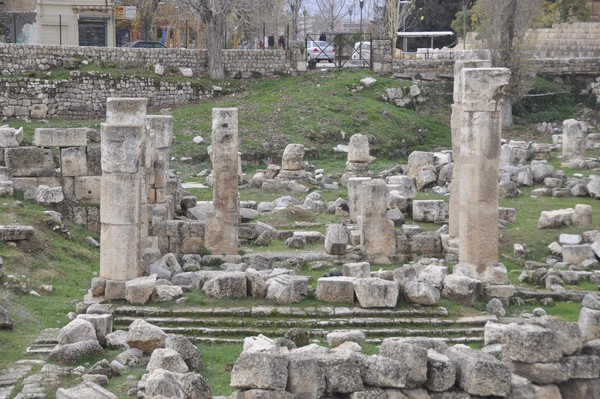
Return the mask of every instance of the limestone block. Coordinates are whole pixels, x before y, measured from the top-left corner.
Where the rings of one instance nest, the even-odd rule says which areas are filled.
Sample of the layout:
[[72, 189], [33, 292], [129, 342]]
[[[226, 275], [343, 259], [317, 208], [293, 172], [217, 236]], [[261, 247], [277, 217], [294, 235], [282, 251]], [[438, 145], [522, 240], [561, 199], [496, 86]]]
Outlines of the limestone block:
[[600, 178], [597, 177], [590, 180], [586, 187], [591, 197], [596, 199], [600, 199]]
[[12, 177], [42, 177], [55, 176], [55, 167], [52, 152], [49, 150], [36, 147], [13, 147], [4, 149], [5, 159], [5, 163], [9, 170]]
[[39, 147], [85, 147], [87, 144], [87, 128], [37, 128], [34, 133], [34, 144]]
[[130, 325], [127, 334], [127, 343], [130, 348], [136, 348], [147, 354], [152, 353], [155, 349], [164, 348], [167, 335], [160, 327], [151, 324], [141, 319], [135, 319]]
[[102, 244], [100, 248], [100, 277], [112, 280], [128, 280], [142, 276], [142, 271], [139, 267], [140, 241], [140, 229], [138, 225], [114, 225], [102, 223], [101, 230]]
[[552, 176], [554, 172], [554, 168], [546, 163], [546, 161], [532, 161], [530, 167], [534, 182], [541, 183], [545, 179]]
[[368, 177], [354, 177], [349, 179], [347, 184], [348, 192], [348, 206], [351, 220], [355, 222], [357, 221], [362, 209], [362, 193], [364, 189], [363, 185], [372, 179]]
[[500, 361], [491, 355], [465, 347], [461, 347], [455, 346], [448, 349], [446, 355], [453, 361], [456, 366], [456, 378], [458, 386], [472, 395], [489, 396], [507, 396], [510, 391], [511, 385], [511, 372], [506, 364]]
[[173, 349], [161, 348], [157, 348], [152, 353], [148, 364], [146, 370], [150, 373], [158, 369], [162, 369], [177, 373], [185, 373], [188, 371], [188, 367], [179, 353]]
[[540, 217], [538, 221], [538, 229], [555, 228], [572, 225], [573, 221], [574, 210], [571, 208], [566, 208], [568, 209], [563, 209], [551, 211], [542, 211]]
[[417, 177], [415, 182], [417, 190], [422, 190], [433, 186], [437, 183], [438, 177], [433, 167], [427, 167], [429, 168], [422, 169], [419, 173]]
[[148, 375], [145, 381], [145, 395], [149, 397], [156, 398], [186, 399], [187, 397], [180, 383], [181, 374], [162, 369], [157, 369]]
[[409, 302], [427, 306], [435, 306], [439, 304], [440, 296], [440, 291], [432, 284], [428, 282], [412, 281], [407, 281], [404, 286], [404, 295]]
[[165, 344], [165, 348], [175, 350], [182, 358], [190, 370], [194, 370], [199, 371], [202, 367], [202, 361], [201, 354], [197, 347], [186, 337], [182, 335], [169, 334], [166, 339]]
[[510, 362], [509, 364], [512, 372], [526, 378], [535, 384], [543, 385], [560, 383], [566, 381], [570, 378], [569, 373], [569, 368], [567, 362], [545, 363], [532, 363]]
[[142, 157], [142, 144], [144, 140], [145, 132], [143, 126], [121, 126], [104, 123], [101, 126], [101, 139], [102, 143], [101, 150], [101, 159], [102, 171], [105, 173], [137, 173], [140, 166], [140, 161]]
[[421, 256], [432, 257], [441, 257], [442, 253], [442, 244], [440, 234], [433, 232], [423, 232], [425, 233], [416, 234], [412, 236], [412, 240], [410, 242], [410, 250], [413, 255], [417, 257], [423, 257]]
[[53, 204], [57, 204], [61, 203], [64, 199], [64, 195], [61, 187], [53, 187], [51, 188], [45, 185], [41, 185], [36, 188], [34, 195], [34, 198], [37, 203], [47, 206]]
[[591, 293], [585, 295], [581, 303], [583, 307], [592, 309], [596, 310], [600, 310], [600, 295]]
[[583, 204], [577, 204], [574, 209], [573, 218], [573, 225], [576, 227], [592, 227], [592, 206]]
[[16, 129], [14, 128], [9, 128], [4, 126], [0, 128], [0, 148], [13, 147], [18, 147], [23, 139], [23, 128]]
[[84, 359], [102, 354], [104, 351], [96, 339], [92, 340], [80, 341], [63, 345], [57, 345], [48, 356], [50, 360], [67, 365], [71, 365]]
[[351, 277], [322, 277], [317, 280], [316, 297], [319, 301], [330, 302], [354, 303], [354, 282], [355, 278]]
[[516, 218], [516, 210], [513, 208], [498, 207], [498, 218], [501, 220], [511, 223], [515, 222]]
[[105, 342], [106, 336], [112, 332], [113, 324], [113, 314], [79, 314], [76, 319], [82, 319], [90, 322], [93, 326], [95, 330], [97, 338], [101, 342]]
[[0, 225], [0, 240], [5, 241], [12, 241], [29, 240], [33, 238], [34, 234], [34, 226], [9, 225]]
[[293, 237], [303, 239], [305, 240], [307, 244], [324, 244], [325, 240], [325, 236], [322, 233], [314, 231], [296, 231], [293, 233]]
[[428, 265], [418, 273], [418, 280], [421, 281], [427, 282], [439, 289], [441, 289], [444, 278], [447, 276], [447, 267], [443, 266], [432, 265]]
[[132, 126], [141, 126], [145, 125], [147, 101], [147, 98], [117, 98], [109, 97], [107, 100], [106, 110], [107, 118], [106, 122], [111, 125]]
[[336, 331], [328, 333], [326, 337], [327, 342], [332, 349], [338, 347], [345, 342], [360, 342], [365, 341], [366, 337], [364, 332], [359, 330], [350, 330], [346, 331]]
[[560, 391], [560, 396], [556, 397], [558, 398], [562, 397], [563, 399], [570, 398], [600, 399], [600, 380], [596, 378], [597, 379], [571, 380], [567, 381], [559, 385]]
[[288, 144], [284, 150], [282, 158], [282, 170], [288, 170], [292, 171], [297, 170], [303, 170], [303, 165], [305, 149], [303, 144]]
[[397, 175], [395, 176], [391, 176], [387, 178], [387, 182], [390, 193], [393, 191], [397, 192], [401, 196], [410, 199], [414, 198], [417, 194], [417, 190], [413, 179], [408, 176], [402, 175]]
[[0, 197], [12, 197], [14, 194], [14, 185], [13, 181], [0, 181]]
[[361, 376], [364, 383], [369, 386], [387, 388], [404, 388], [406, 385], [407, 374], [409, 373], [408, 366], [393, 358], [385, 356], [371, 355], [373, 356], [364, 356], [360, 357], [361, 367]]
[[558, 338], [554, 331], [540, 326], [527, 324], [511, 324], [504, 330], [503, 345], [503, 354], [513, 361], [528, 363], [550, 363], [559, 361], [562, 357], [562, 351], [558, 344]]
[[563, 262], [570, 264], [578, 265], [582, 264], [585, 260], [595, 260], [595, 254], [590, 245], [562, 245], [562, 254]]
[[106, 399], [117, 399], [117, 396], [109, 391], [98, 385], [92, 382], [86, 381], [74, 387], [68, 388], [59, 388], [56, 392], [56, 399], [78, 399], [83, 398]]
[[371, 271], [369, 262], [356, 262], [354, 263], [346, 263], [342, 265], [342, 275], [347, 277], [364, 278], [369, 278]]
[[84, 176], [88, 175], [87, 164], [86, 147], [68, 147], [66, 148], [62, 148], [60, 153], [61, 167], [61, 175], [70, 177], [77, 176]]
[[[101, 176], [83, 176], [74, 178], [74, 191], [75, 199], [80, 202], [84, 204], [100, 204], [101, 198]], [[126, 195], [125, 191], [122, 195]]]
[[408, 160], [408, 165], [407, 176], [414, 180], [416, 180], [419, 174], [423, 168], [434, 165], [435, 160], [434, 153], [430, 152], [414, 151], [409, 155]]
[[150, 136], [154, 136], [155, 140], [155, 148], [160, 149], [170, 148], [173, 135], [173, 117], [169, 115], [146, 115], [146, 127]]
[[285, 390], [288, 376], [288, 360], [282, 355], [271, 353], [257, 352], [251, 353], [243, 352], [236, 361], [231, 372], [231, 386], [240, 389], [254, 389]]
[[418, 222], [430, 222], [439, 223], [443, 222], [447, 219], [448, 205], [444, 200], [415, 200], [413, 203], [413, 221]]
[[325, 237], [325, 250], [328, 254], [337, 255], [343, 255], [346, 253], [346, 249], [349, 240], [347, 226], [340, 224], [333, 224], [327, 226]]
[[295, 356], [293, 350], [288, 357], [289, 361], [288, 370], [288, 380], [286, 390], [298, 397], [311, 398], [318, 398], [322, 397], [326, 387], [325, 374], [323, 368], [317, 358], [313, 356], [300, 355]]
[[104, 173], [101, 179], [101, 193], [102, 205], [100, 209], [100, 214], [102, 223], [108, 223], [114, 225], [128, 225], [142, 222], [140, 209], [141, 197], [141, 183], [140, 178], [137, 174], [113, 173]]
[[562, 156], [562, 163], [566, 166], [571, 162], [579, 160], [584, 160], [586, 157], [586, 141], [584, 135], [587, 129], [583, 122], [578, 121], [574, 119], [570, 119], [563, 121], [563, 133]]
[[105, 293], [104, 295], [106, 299], [113, 300], [125, 299], [125, 285], [126, 281], [120, 280], [105, 280]]
[[322, 357], [321, 360], [325, 373], [326, 383], [326, 392], [330, 394], [337, 393], [349, 393], [362, 390], [363, 386], [360, 367], [358, 359], [352, 355], [344, 354]]
[[456, 274], [450, 274], [444, 280], [443, 285], [442, 296], [445, 298], [456, 301], [460, 303], [473, 305], [481, 295], [482, 291], [482, 285], [478, 280], [470, 278], [469, 277]]
[[505, 284], [499, 285], [485, 285], [483, 288], [485, 298], [497, 298], [501, 300], [507, 300], [514, 295], [515, 289], [515, 285]]
[[365, 163], [369, 162], [369, 143], [368, 136], [360, 134], [355, 134], [350, 137], [348, 148], [348, 161], [350, 162]]
[[427, 349], [425, 348], [408, 343], [392, 338], [386, 338], [382, 343], [380, 347], [380, 356], [388, 357], [398, 361], [405, 366], [408, 371], [406, 378], [406, 388], [414, 388], [419, 386], [427, 380]]
[[152, 275], [143, 277], [132, 279], [126, 282], [125, 289], [125, 293], [127, 301], [134, 304], [143, 304], [147, 302], [150, 298], [156, 289], [156, 285], [157, 275], [153, 274]]
[[560, 234], [559, 237], [559, 244], [564, 245], [579, 245], [583, 242], [583, 238], [581, 235], [577, 234]]
[[245, 274], [240, 272], [231, 272], [211, 279], [204, 283], [202, 290], [210, 297], [221, 298], [243, 298], [247, 296], [247, 283]]
[[76, 318], [70, 322], [60, 330], [57, 339], [58, 344], [61, 345], [71, 344], [77, 342], [95, 340], [97, 340], [96, 331], [93, 324], [88, 320]]
[[354, 291], [360, 307], [366, 308], [377, 307], [395, 307], [397, 303], [399, 292], [399, 288], [397, 283], [377, 278], [354, 279]]
[[561, 361], [561, 363], [566, 363], [569, 373], [570, 378], [575, 379], [598, 379], [600, 372], [600, 358], [596, 356], [584, 355], [565, 356]]
[[91, 147], [91, 146], [86, 147], [86, 151], [87, 167], [88, 175], [93, 176], [102, 176], [101, 159], [101, 147], [97, 146]]
[[308, 293], [308, 285], [309, 277], [305, 276], [281, 275], [269, 280], [269, 281], [266, 299], [279, 303], [297, 303], [302, 301]]
[[581, 336], [584, 343], [588, 341], [600, 338], [600, 310], [597, 310], [583, 307], [585, 308], [581, 309], [578, 321], [579, 327], [581, 331]]
[[452, 361], [446, 356], [437, 352], [430, 348], [427, 353], [427, 380], [424, 385], [424, 387], [431, 391], [440, 392], [445, 391], [454, 386], [456, 378], [456, 367]]

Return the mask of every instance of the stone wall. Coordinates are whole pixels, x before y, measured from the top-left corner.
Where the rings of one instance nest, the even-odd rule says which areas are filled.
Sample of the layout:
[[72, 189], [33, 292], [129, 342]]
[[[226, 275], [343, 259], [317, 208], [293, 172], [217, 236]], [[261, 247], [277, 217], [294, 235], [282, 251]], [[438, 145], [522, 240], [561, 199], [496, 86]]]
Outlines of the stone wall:
[[172, 83], [158, 78], [130, 77], [113, 77], [109, 75], [97, 75], [73, 72], [73, 78], [62, 80], [46, 80], [31, 78], [8, 78], [0, 79], [0, 115], [7, 117], [26, 117], [39, 118], [54, 117], [70, 119], [91, 119], [103, 117], [106, 111], [106, 98], [111, 97], [122, 97], [129, 96], [133, 93], [140, 97], [148, 97], [150, 107], [163, 107], [203, 100], [212, 97], [214, 89], [189, 82]]
[[[158, 63], [167, 68], [190, 67], [196, 75], [202, 75], [207, 73], [207, 51], [202, 49], [153, 49], [102, 47], [56, 46], [17, 45], [0, 43], [0, 72], [4, 75], [17, 74], [25, 71], [48, 70], [52, 68], [76, 66], [79, 60], [85, 59], [98, 63], [111, 63], [153, 66]], [[245, 78], [261, 76], [270, 77], [296, 73], [296, 62], [302, 58], [302, 52], [296, 45], [292, 50], [222, 50], [225, 72], [228, 77]]]

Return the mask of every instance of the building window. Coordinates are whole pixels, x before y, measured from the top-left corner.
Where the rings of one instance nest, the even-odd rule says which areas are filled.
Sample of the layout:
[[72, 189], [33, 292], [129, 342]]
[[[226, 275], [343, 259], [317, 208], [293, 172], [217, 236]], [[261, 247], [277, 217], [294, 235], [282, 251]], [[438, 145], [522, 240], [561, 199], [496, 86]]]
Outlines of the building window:
[[107, 25], [105, 21], [93, 21], [79, 20], [79, 46], [88, 46], [107, 47]]

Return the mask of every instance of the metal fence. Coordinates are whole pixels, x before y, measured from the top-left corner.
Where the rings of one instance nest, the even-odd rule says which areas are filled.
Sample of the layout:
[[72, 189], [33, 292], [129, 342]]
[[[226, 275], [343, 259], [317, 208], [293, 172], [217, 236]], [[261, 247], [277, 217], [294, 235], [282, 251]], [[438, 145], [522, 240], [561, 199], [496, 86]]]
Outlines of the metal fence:
[[373, 62], [371, 49], [372, 35], [368, 33], [322, 33], [318, 34], [307, 34], [305, 40], [305, 45], [307, 61], [309, 68], [315, 68], [320, 64], [327, 62], [334, 65], [339, 68], [371, 68]]

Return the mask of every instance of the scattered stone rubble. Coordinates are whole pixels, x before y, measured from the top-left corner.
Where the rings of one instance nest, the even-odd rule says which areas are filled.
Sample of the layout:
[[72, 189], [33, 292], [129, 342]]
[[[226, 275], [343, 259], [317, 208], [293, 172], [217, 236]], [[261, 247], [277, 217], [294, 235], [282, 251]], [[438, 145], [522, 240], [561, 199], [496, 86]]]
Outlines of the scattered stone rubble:
[[361, 331], [347, 331], [327, 336], [331, 349], [314, 344], [300, 347], [278, 346], [277, 342], [263, 336], [247, 338], [244, 343], [244, 350], [232, 368], [231, 385], [238, 390], [232, 394], [231, 398], [268, 397], [335, 397], [343, 394], [358, 398], [439, 398], [498, 397], [521, 398], [600, 398], [600, 332], [598, 296], [588, 296], [578, 323], [570, 323], [548, 316], [519, 320], [510, 324], [488, 323], [485, 328], [485, 346], [479, 351], [460, 344], [451, 347], [441, 338], [388, 338], [383, 341], [377, 355], [365, 355], [357, 343], [365, 339]]

